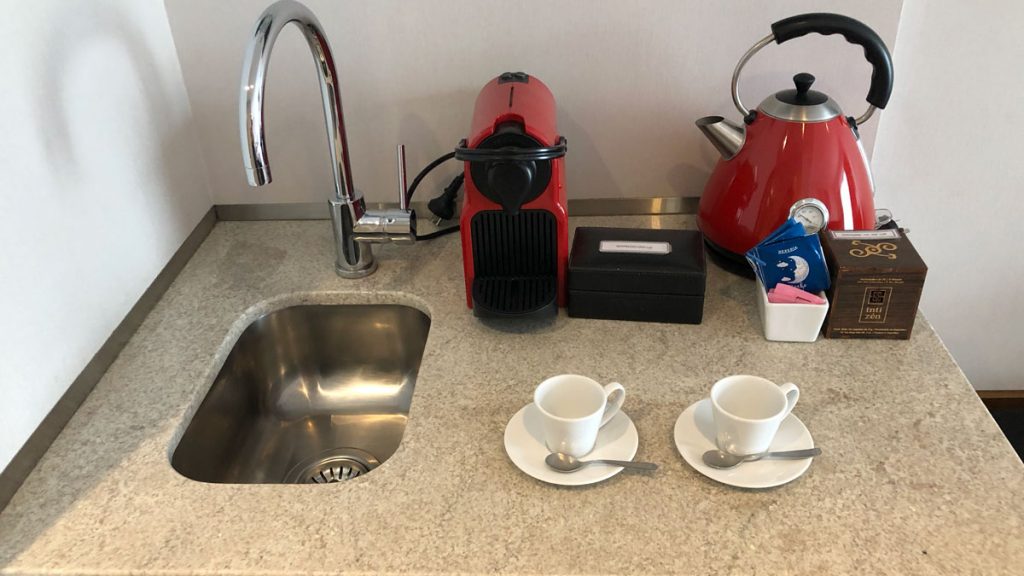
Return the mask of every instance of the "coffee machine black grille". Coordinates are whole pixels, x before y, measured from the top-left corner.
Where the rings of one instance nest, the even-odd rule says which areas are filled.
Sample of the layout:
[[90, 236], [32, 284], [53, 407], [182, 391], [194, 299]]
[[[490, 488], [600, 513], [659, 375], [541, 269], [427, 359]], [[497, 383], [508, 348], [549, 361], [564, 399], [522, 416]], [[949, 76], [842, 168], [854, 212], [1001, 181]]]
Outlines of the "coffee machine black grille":
[[526, 314], [554, 304], [557, 291], [557, 224], [554, 215], [545, 210], [526, 210], [514, 215], [499, 211], [485, 211], [474, 215], [471, 224], [474, 272], [473, 293], [476, 307], [497, 315], [515, 315]]

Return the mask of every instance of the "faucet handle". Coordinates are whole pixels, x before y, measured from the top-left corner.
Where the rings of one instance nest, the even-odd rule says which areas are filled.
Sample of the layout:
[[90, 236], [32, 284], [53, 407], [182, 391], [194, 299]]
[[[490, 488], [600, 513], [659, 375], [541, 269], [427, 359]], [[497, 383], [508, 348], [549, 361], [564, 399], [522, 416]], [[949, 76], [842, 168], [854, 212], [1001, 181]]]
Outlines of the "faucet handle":
[[356, 242], [371, 243], [399, 243], [406, 244], [416, 242], [416, 230], [415, 213], [409, 209], [409, 200], [406, 183], [406, 173], [405, 146], [400, 144], [396, 148], [399, 195], [399, 209], [386, 209], [366, 211], [355, 223], [352, 229], [352, 237]]
[[401, 211], [408, 211], [409, 200], [407, 190], [406, 157], [404, 144], [399, 144], [396, 149], [397, 163], [397, 168], [399, 195], [399, 205]]

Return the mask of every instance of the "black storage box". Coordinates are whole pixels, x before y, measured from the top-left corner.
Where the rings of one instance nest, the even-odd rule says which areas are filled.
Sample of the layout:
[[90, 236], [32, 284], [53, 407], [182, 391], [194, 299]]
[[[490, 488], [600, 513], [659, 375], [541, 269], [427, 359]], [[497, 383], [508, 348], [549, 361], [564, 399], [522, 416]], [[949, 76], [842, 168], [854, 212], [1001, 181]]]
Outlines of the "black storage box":
[[702, 233], [692, 230], [633, 229], [589, 227], [581, 227], [576, 230], [569, 261], [568, 282], [568, 313], [570, 317], [698, 324], [702, 322], [706, 277], [706, 266]]

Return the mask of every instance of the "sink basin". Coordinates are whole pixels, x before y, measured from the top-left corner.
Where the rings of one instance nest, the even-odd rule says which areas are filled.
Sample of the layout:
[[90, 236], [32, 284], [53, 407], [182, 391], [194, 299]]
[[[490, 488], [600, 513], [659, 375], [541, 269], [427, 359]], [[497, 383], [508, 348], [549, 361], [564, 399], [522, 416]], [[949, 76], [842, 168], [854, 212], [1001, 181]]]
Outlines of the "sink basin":
[[331, 483], [366, 474], [393, 455], [402, 440], [431, 319], [418, 309], [400, 305], [299, 305], [270, 312], [251, 323], [240, 336], [172, 455], [172, 467], [184, 476], [197, 481], [220, 483]]

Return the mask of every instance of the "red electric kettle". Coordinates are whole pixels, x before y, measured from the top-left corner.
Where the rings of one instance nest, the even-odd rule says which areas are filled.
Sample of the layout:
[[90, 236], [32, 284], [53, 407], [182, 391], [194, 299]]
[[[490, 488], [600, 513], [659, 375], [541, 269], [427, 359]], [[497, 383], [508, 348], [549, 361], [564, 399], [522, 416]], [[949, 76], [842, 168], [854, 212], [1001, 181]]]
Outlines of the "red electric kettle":
[[[885, 108], [893, 88], [893, 71], [890, 53], [875, 31], [855, 19], [836, 14], [814, 13], [791, 17], [771, 24], [772, 33], [753, 45], [738, 62], [732, 77], [732, 101], [743, 116], [743, 127], [718, 116], [703, 117], [695, 122], [721, 154], [700, 200], [697, 221], [712, 251], [741, 262], [744, 254], [790, 217], [797, 218], [812, 232], [826, 226], [834, 230], [873, 229], [875, 225], [872, 176], [856, 127], [868, 120], [877, 108]], [[811, 89], [815, 77], [805, 72], [794, 76], [795, 88], [771, 94], [753, 112], [744, 107], [739, 97], [738, 80], [744, 65], [758, 50], [773, 42], [778, 44], [810, 33], [841, 34], [847, 41], [862, 46], [867, 60], [873, 66], [867, 111], [858, 118], [844, 116], [838, 104], [827, 95]]]

